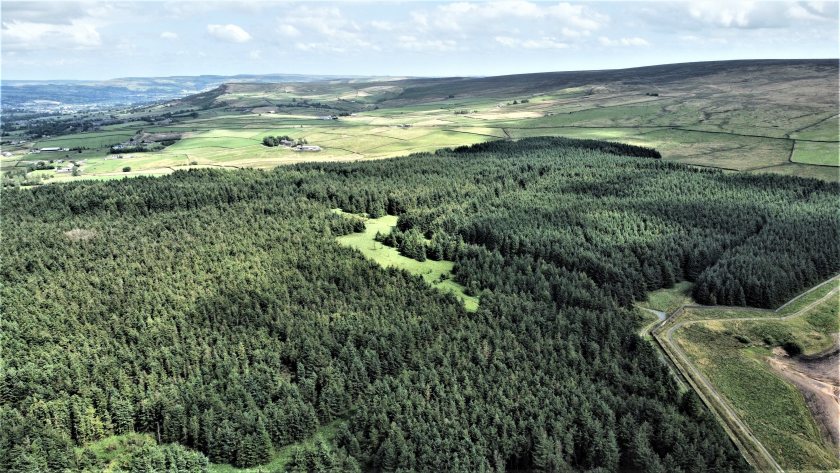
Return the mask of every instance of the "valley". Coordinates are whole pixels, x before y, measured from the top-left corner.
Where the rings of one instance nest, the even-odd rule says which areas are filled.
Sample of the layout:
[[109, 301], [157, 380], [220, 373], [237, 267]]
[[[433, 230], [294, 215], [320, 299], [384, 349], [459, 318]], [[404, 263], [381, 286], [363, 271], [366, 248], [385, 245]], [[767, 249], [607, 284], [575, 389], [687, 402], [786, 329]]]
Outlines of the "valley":
[[[0, 165], [8, 185], [26, 185], [94, 178], [168, 174], [178, 169], [217, 167], [232, 169], [246, 167], [264, 168], [310, 161], [355, 161], [386, 158], [495, 140], [547, 136], [611, 140], [656, 148], [667, 161], [739, 172], [767, 172], [837, 181], [840, 162], [836, 61], [736, 61], [671, 65], [622, 70], [532, 74], [481, 78], [406, 79], [383, 80], [375, 78], [302, 82], [260, 83], [234, 82], [182, 99], [78, 119], [76, 129], [96, 130], [33, 138], [30, 124], [6, 133]], [[178, 135], [178, 141], [156, 152], [117, 152], [113, 148], [145, 133], [162, 133]], [[264, 136], [287, 135], [320, 147], [319, 153], [302, 153], [286, 148], [267, 148], [261, 144]], [[38, 162], [56, 169], [37, 170]], [[68, 125], [43, 126], [64, 131]], [[60, 150], [31, 154], [46, 147]]]

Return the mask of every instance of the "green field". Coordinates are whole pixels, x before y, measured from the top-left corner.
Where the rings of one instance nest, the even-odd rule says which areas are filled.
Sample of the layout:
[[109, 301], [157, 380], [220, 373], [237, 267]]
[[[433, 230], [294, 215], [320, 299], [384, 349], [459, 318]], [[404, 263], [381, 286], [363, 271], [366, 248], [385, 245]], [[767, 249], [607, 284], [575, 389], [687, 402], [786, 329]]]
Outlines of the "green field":
[[[668, 161], [740, 171], [782, 173], [835, 181], [840, 177], [836, 171], [825, 166], [838, 166], [838, 120], [834, 78], [825, 76], [803, 88], [802, 79], [813, 80], [807, 68], [757, 66], [746, 87], [737, 68], [713, 74], [685, 74], [678, 80], [658, 84], [654, 74], [647, 84], [627, 84], [616, 71], [608, 72], [595, 83], [589, 75], [546, 81], [540, 74], [488, 85], [480, 81], [436, 79], [410, 82], [342, 81], [272, 84], [232, 84], [217, 96], [197, 95], [183, 100], [116, 115], [136, 120], [102, 127], [101, 131], [53, 137], [25, 145], [32, 147], [84, 147], [84, 152], [69, 158], [86, 160], [79, 177], [55, 175], [46, 182], [60, 182], [119, 173], [111, 163], [104, 163], [109, 146], [123, 141], [139, 131], [183, 133], [183, 140], [161, 151], [150, 153], [132, 163], [132, 175], [155, 175], [190, 166], [254, 167], [265, 168], [307, 161], [345, 161], [386, 158], [497, 139], [512, 139], [540, 136], [604, 139], [657, 148]], [[281, 149], [267, 149], [259, 143], [263, 136], [274, 134], [303, 138], [323, 149], [317, 153], [298, 153]], [[165, 111], [177, 114], [174, 122], [166, 124], [136, 121]], [[45, 159], [45, 155], [28, 155], [24, 146], [10, 159], [24, 163]], [[353, 114], [336, 120], [319, 120], [316, 116], [341, 111]], [[178, 111], [197, 109], [195, 119]], [[309, 101], [321, 104], [317, 107], [301, 106]]]
[[132, 130], [127, 131], [110, 131], [83, 133], [54, 137], [36, 141], [34, 145], [36, 148], [51, 147], [62, 147], [71, 148], [78, 147], [94, 149], [106, 148], [124, 141], [128, 139], [136, 133]]
[[[840, 465], [834, 448], [823, 436], [800, 391], [774, 372], [767, 360], [774, 356], [773, 348], [784, 346], [798, 346], [805, 355], [822, 352], [833, 345], [840, 323], [840, 316], [836, 299], [830, 298], [801, 315], [781, 321], [769, 311], [740, 311], [704, 310], [693, 315], [708, 318], [722, 316], [723, 320], [704, 321], [686, 325], [676, 330], [674, 339], [694, 363], [728, 401], [782, 467], [786, 469], [808, 471], [837, 469]], [[784, 313], [790, 314], [825, 295], [836, 287], [836, 283], [827, 285], [797, 303], [785, 308]], [[726, 321], [725, 317], [768, 317], [767, 321]]]
[[840, 166], [840, 147], [837, 142], [831, 143], [797, 141], [791, 159], [793, 162], [809, 164], [815, 164], [829, 166]]
[[[338, 241], [341, 245], [357, 249], [366, 257], [385, 267], [394, 267], [422, 277], [428, 284], [444, 292], [451, 293], [460, 299], [468, 311], [473, 311], [477, 310], [479, 302], [478, 298], [466, 294], [463, 286], [452, 280], [452, 271], [454, 263], [450, 261], [438, 261], [428, 260], [421, 262], [401, 255], [397, 249], [385, 245], [375, 240], [376, 233], [387, 234], [397, 223], [397, 216], [387, 215], [379, 218], [365, 218], [365, 231], [361, 233], [354, 233], [338, 237]], [[348, 213], [353, 218], [361, 218]]]

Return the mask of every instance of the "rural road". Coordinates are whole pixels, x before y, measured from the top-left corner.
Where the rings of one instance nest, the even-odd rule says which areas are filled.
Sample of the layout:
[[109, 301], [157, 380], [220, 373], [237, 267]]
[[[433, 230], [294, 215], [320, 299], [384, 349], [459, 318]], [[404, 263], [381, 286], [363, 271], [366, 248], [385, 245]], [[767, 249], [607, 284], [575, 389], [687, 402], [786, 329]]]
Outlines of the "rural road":
[[[780, 317], [773, 317], [709, 318], [681, 322], [677, 321], [687, 308], [697, 310], [710, 309], [731, 309], [726, 307], [717, 306], [713, 307], [685, 305], [676, 310], [666, 320], [656, 323], [650, 331], [665, 353], [678, 368], [697, 393], [721, 419], [725, 429], [757, 470], [784, 471], [751, 430], [740, 418], [728, 402], [690, 360], [684, 351], [673, 339], [673, 335], [676, 330], [690, 324], [719, 320], [730, 322], [740, 321], [785, 320], [802, 315], [830, 298], [837, 298], [840, 288], [835, 287], [824, 296], [793, 313]], [[839, 280], [840, 276], [836, 276], [799, 295], [774, 311], [767, 311], [777, 313], [791, 303], [825, 285]], [[670, 324], [662, 336], [662, 330]], [[744, 308], [733, 307], [732, 309], [744, 310]], [[650, 329], [646, 326], [643, 330]]]

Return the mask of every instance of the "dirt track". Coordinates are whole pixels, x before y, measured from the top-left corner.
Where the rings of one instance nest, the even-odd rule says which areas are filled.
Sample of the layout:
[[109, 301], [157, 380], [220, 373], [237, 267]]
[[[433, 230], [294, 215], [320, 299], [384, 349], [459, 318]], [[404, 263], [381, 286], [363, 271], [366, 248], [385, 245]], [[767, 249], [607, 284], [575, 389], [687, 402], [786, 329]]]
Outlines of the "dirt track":
[[820, 357], [790, 357], [782, 350], [774, 351], [774, 356], [768, 359], [771, 367], [781, 376], [793, 384], [803, 395], [809, 408], [818, 424], [823, 434], [835, 447], [840, 456], [840, 374], [838, 368], [840, 361], [840, 347], [836, 347]]
[[[816, 306], [832, 298], [837, 298], [840, 287], [835, 287], [824, 296], [793, 313], [780, 317], [750, 317], [723, 319], [711, 318], [686, 321], [678, 321], [686, 308], [701, 310], [711, 307], [697, 306], [683, 306], [672, 313], [665, 321], [656, 324], [651, 332], [661, 348], [701, 398], [718, 417], [722, 425], [748, 461], [758, 470], [784, 471], [751, 430], [740, 418], [726, 400], [690, 360], [683, 350], [673, 339], [674, 332], [681, 327], [692, 324], [718, 320], [729, 322], [737, 321], [770, 320], [784, 320], [803, 315]], [[818, 395], [816, 390], [809, 390], [806, 399], [813, 391], [814, 404], [817, 409], [826, 411], [827, 415], [819, 418], [831, 426], [837, 426], [837, 404], [831, 404], [837, 401], [836, 391], [829, 389], [832, 400], [824, 394]], [[838, 275], [806, 291], [775, 310], [767, 311], [777, 313], [788, 305], [824, 285], [836, 283], [840, 279]], [[787, 368], [785, 372], [798, 377], [803, 385], [814, 383], [826, 383], [818, 378], [811, 378], [792, 368]], [[830, 360], [825, 363], [826, 369], [823, 375], [830, 377], [833, 368], [836, 381], [837, 364], [836, 359], [832, 368]], [[817, 366], [814, 362], [810, 368], [799, 367], [813, 373]], [[828, 427], [825, 433], [827, 437], [831, 436], [832, 427]], [[730, 307], [739, 311], [744, 308]], [[835, 416], [832, 422], [832, 411]]]

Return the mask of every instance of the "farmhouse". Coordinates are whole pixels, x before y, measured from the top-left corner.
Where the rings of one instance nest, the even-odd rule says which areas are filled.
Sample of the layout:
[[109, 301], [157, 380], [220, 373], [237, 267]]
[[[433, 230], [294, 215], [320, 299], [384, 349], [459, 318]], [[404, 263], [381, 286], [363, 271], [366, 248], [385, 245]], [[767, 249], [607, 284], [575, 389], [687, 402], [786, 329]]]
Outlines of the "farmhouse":
[[52, 152], [67, 151], [68, 149], [57, 147], [44, 147], [39, 149], [40, 152]]
[[310, 152], [316, 152], [321, 151], [321, 147], [320, 146], [312, 145], [300, 145], [292, 149], [297, 151]]

